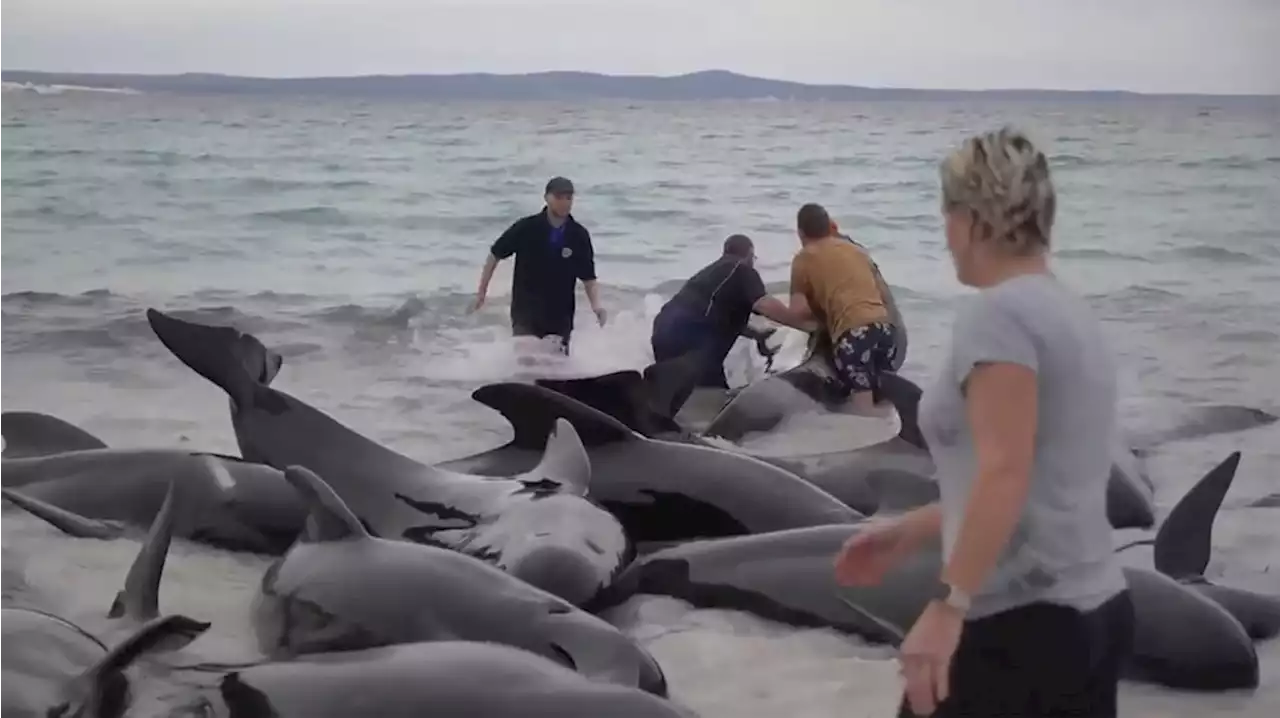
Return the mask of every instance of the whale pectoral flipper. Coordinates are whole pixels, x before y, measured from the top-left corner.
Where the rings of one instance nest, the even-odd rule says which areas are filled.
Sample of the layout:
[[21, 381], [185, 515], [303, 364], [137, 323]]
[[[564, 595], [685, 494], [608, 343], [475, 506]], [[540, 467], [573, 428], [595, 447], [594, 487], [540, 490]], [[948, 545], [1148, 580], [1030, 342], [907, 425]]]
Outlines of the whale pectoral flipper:
[[171, 479], [161, 506], [156, 515], [137, 555], [126, 576], [124, 588], [115, 598], [108, 612], [108, 617], [117, 618], [125, 615], [140, 622], [158, 617], [158, 591], [172, 538], [178, 491], [177, 481]]
[[579, 496], [584, 496], [588, 493], [591, 474], [590, 460], [584, 446], [572, 424], [562, 418], [557, 418], [542, 459], [536, 467], [522, 476], [537, 481], [546, 479], [555, 481]]
[[317, 543], [350, 539], [371, 538], [370, 534], [362, 522], [323, 479], [305, 467], [295, 465], [285, 468], [284, 477], [299, 493], [310, 509], [304, 530], [299, 536], [299, 540]]
[[17, 411], [0, 412], [0, 431], [4, 439], [3, 457], [8, 458], [27, 458], [52, 455], [65, 452], [108, 448], [104, 441], [77, 426], [57, 417], [39, 412]]
[[533, 450], [544, 449], [557, 419], [562, 417], [571, 423], [585, 446], [591, 447], [622, 441], [639, 439], [639, 435], [617, 419], [556, 391], [538, 385], [512, 382], [483, 385], [472, 393], [473, 399], [501, 413], [511, 425], [514, 433], [513, 444], [518, 447]]
[[1178, 502], [1164, 520], [1156, 535], [1153, 555], [1154, 567], [1160, 573], [1176, 579], [1202, 576], [1210, 559], [1213, 524], [1225, 497], [1233, 482], [1242, 454], [1238, 451], [1233, 453], [1199, 480]]
[[0, 494], [4, 499], [71, 536], [81, 538], [114, 539], [123, 536], [127, 528], [120, 522], [91, 519], [63, 509], [10, 489], [2, 489]]
[[120, 674], [144, 654], [176, 650], [190, 644], [212, 625], [180, 614], [172, 614], [148, 622], [112, 649], [98, 662], [68, 684], [63, 692], [67, 699], [62, 705], [50, 709], [49, 715], [102, 716], [118, 716], [124, 713], [124, 691], [121, 687]]

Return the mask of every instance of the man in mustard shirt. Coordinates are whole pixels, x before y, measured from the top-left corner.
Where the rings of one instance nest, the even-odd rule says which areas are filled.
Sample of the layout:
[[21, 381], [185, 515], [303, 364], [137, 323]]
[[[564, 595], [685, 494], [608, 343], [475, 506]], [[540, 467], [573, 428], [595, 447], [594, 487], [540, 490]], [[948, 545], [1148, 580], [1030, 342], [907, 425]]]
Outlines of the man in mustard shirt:
[[837, 378], [851, 394], [853, 407], [861, 413], [875, 414], [874, 393], [879, 388], [879, 374], [892, 370], [897, 350], [894, 341], [894, 329], [869, 256], [862, 248], [835, 233], [829, 214], [822, 206], [813, 203], [802, 206], [797, 215], [797, 231], [802, 247], [794, 257], [791, 268], [790, 305], [793, 312], [816, 319], [831, 337]]

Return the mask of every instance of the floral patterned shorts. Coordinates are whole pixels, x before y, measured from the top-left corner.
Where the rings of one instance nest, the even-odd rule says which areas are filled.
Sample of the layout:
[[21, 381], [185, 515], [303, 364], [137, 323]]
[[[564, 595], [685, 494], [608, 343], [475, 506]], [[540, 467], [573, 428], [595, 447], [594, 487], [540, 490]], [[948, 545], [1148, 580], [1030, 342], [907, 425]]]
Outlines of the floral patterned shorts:
[[844, 332], [834, 343], [833, 359], [838, 378], [848, 391], [852, 393], [879, 390], [879, 373], [893, 371], [893, 363], [897, 349], [894, 343], [894, 326], [885, 322], [876, 322]]

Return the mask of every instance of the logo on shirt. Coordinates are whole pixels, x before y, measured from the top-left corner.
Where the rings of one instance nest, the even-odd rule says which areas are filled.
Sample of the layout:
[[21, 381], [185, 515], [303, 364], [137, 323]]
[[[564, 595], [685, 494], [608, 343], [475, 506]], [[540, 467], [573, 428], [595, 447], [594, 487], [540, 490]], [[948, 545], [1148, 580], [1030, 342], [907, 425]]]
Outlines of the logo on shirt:
[[562, 257], [567, 259], [571, 257], [573, 253], [571, 247], [564, 247], [561, 251]]

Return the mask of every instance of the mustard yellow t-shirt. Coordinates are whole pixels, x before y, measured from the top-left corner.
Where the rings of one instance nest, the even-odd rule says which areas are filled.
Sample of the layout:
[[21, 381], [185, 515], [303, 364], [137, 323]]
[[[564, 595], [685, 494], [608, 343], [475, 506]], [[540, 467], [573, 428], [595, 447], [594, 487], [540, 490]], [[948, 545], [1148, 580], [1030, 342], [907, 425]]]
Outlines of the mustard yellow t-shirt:
[[836, 340], [846, 331], [877, 322], [887, 321], [889, 315], [877, 283], [870, 257], [859, 247], [844, 239], [830, 237], [806, 245], [794, 256], [791, 269], [791, 293], [804, 295], [819, 322], [823, 323], [832, 339]]

